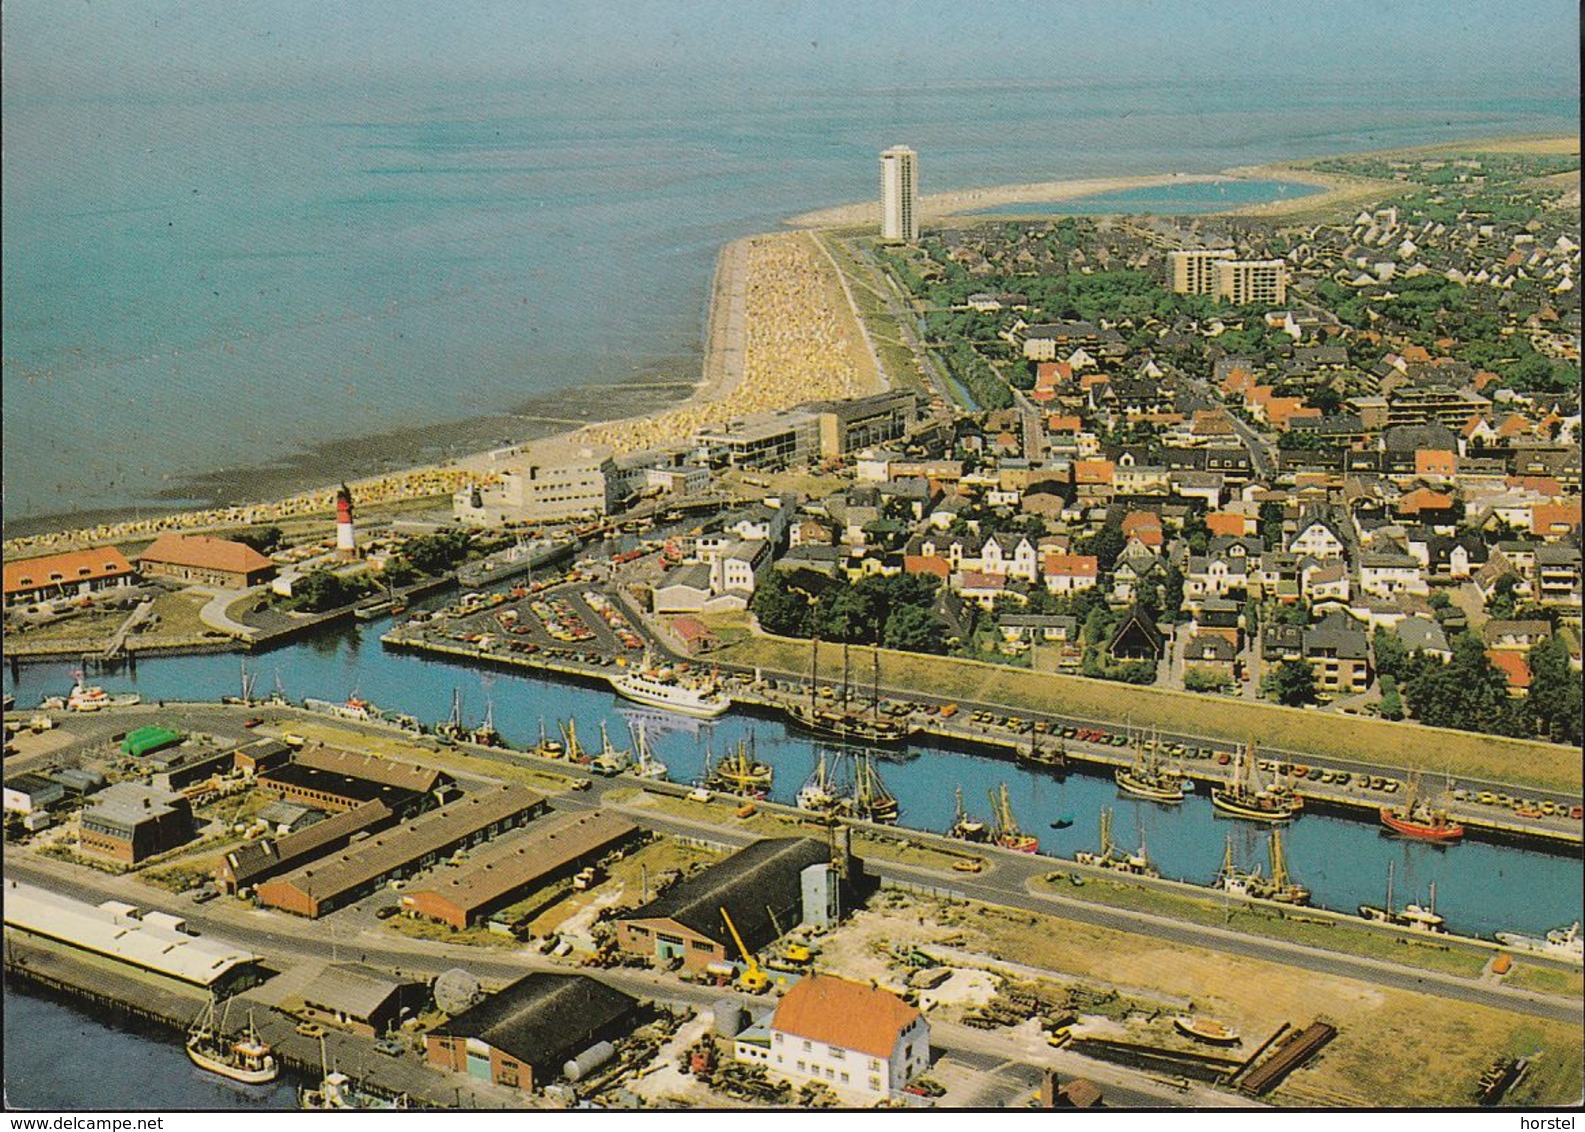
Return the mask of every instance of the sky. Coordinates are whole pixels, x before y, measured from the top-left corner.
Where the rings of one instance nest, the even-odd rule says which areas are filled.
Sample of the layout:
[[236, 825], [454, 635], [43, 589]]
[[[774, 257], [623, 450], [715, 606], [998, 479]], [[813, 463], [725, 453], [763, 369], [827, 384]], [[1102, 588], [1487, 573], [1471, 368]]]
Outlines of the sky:
[[1516, 82], [1578, 88], [1578, 8], [1571, 0], [1289, 0], [1073, 0], [976, 4], [930, 0], [755, 0], [623, 0], [613, 3], [536, 0], [346, 0], [255, 0], [242, 6], [226, 0], [7, 0], [0, 12], [0, 57], [5, 97], [154, 95], [185, 87], [250, 88], [290, 81], [313, 84], [439, 81], [512, 75], [582, 79], [673, 77], [683, 68], [704, 80], [753, 84], [787, 81], [918, 85], [970, 80], [1153, 75], [1205, 79], [1228, 67], [1272, 75], [1286, 82], [1371, 82], [1408, 79], [1455, 87], [1466, 77], [1511, 75]]

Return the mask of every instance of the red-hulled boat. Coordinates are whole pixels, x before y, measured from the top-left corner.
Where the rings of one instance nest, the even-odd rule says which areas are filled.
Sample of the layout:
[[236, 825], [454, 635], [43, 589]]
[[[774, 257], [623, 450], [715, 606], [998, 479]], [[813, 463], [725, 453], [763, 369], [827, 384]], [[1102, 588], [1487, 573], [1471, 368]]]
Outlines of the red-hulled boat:
[[1385, 827], [1401, 835], [1441, 843], [1453, 843], [1464, 837], [1464, 825], [1452, 820], [1445, 811], [1423, 805], [1412, 809], [1403, 810], [1387, 807], [1380, 808], [1380, 820]]
[[1400, 807], [1380, 807], [1380, 820], [1385, 827], [1403, 836], [1444, 844], [1457, 843], [1464, 835], [1464, 826], [1452, 819], [1445, 808], [1421, 798], [1418, 777], [1410, 777], [1408, 793]]

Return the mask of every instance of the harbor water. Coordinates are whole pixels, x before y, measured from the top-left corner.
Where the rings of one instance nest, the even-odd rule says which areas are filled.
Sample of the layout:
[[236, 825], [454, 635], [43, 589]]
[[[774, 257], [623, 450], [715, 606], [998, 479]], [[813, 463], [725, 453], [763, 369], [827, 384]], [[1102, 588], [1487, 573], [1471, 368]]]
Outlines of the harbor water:
[[[652, 752], [668, 766], [671, 780], [690, 783], [701, 777], [708, 752], [720, 755], [747, 741], [776, 771], [770, 799], [790, 805], [815, 764], [821, 743], [775, 719], [735, 711], [708, 723], [635, 705], [602, 688], [388, 650], [378, 641], [391, 622], [385, 620], [342, 628], [247, 660], [259, 697], [278, 684], [295, 704], [309, 697], [339, 702], [354, 693], [385, 711], [407, 713], [430, 725], [449, 716], [454, 693], [461, 693], [465, 723], [476, 727], [487, 711], [508, 745], [524, 749], [538, 740], [541, 722], [553, 737], [563, 722], [574, 719], [581, 746], [598, 750], [602, 723], [615, 746], [630, 747], [630, 729], [644, 728]], [[1063, 857], [1098, 848], [1100, 810], [1113, 808], [1113, 839], [1129, 851], [1143, 843], [1163, 876], [1204, 885], [1214, 881], [1231, 836], [1236, 862], [1268, 871], [1264, 825], [1218, 817], [1203, 791], [1172, 807], [1121, 795], [1109, 774], [1071, 772], [1063, 779], [1004, 757], [950, 750], [925, 741], [875, 762], [885, 784], [901, 803], [901, 825], [944, 833], [954, 820], [954, 788], [961, 785], [967, 809], [984, 820], [991, 818], [987, 792], [1007, 783], [1015, 816], [1025, 831], [1038, 835], [1043, 852]], [[1291, 874], [1313, 891], [1313, 904], [1346, 913], [1384, 900], [1389, 863], [1393, 865], [1395, 903], [1426, 902], [1434, 883], [1437, 909], [1455, 933], [1490, 937], [1499, 929], [1534, 934], [1581, 919], [1585, 872], [1579, 853], [1541, 851], [1469, 838], [1446, 848], [1387, 835], [1371, 821], [1310, 811], [1285, 829], [1284, 845]], [[241, 665], [235, 654], [148, 660], [96, 679], [112, 692], [137, 691], [145, 701], [215, 699], [240, 691]], [[30, 665], [6, 674], [5, 687], [25, 707], [69, 688], [71, 665]], [[1073, 826], [1055, 831], [1050, 822], [1071, 815]]]

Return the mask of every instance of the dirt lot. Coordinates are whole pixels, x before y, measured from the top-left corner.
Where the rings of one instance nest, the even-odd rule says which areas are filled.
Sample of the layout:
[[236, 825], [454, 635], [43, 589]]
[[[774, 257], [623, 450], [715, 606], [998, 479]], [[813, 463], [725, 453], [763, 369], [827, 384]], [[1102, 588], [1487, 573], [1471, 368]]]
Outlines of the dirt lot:
[[[1018, 911], [910, 898], [904, 904], [889, 894], [892, 910], [862, 914], [826, 940], [824, 962], [853, 976], [895, 985], [907, 975], [882, 952], [895, 945], [966, 950], [1052, 972], [1060, 981], [1077, 980], [1088, 987], [1113, 989], [1124, 997], [1157, 1002], [1162, 1013], [1182, 1010], [1215, 1018], [1244, 1033], [1247, 1051], [1286, 1022], [1302, 1027], [1319, 1018], [1338, 1026], [1339, 1034], [1318, 1059], [1294, 1075], [1270, 1099], [1280, 1104], [1364, 1104], [1374, 1106], [1445, 1106], [1469, 1104], [1477, 1076], [1499, 1054], [1541, 1055], [1510, 1098], [1517, 1104], [1570, 1104], [1580, 1097], [1585, 1039], [1578, 1027], [1341, 978]], [[1117, 1032], [1159, 1033], [1162, 1025], [1134, 1015]]]

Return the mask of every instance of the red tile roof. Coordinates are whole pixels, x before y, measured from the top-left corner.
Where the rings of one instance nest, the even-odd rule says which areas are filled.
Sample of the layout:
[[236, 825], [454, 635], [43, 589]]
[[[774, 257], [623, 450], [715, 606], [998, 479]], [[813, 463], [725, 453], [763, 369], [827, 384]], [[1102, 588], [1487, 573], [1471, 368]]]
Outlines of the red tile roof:
[[1046, 557], [1043, 569], [1045, 575], [1055, 577], [1096, 577], [1098, 573], [1098, 557], [1091, 555], [1076, 555], [1054, 554]]
[[270, 559], [246, 544], [205, 536], [185, 536], [173, 533], [161, 534], [139, 557], [140, 563], [155, 562], [244, 575], [269, 568], [273, 565]]
[[794, 985], [778, 1003], [771, 1028], [800, 1038], [848, 1049], [881, 1059], [890, 1057], [902, 1032], [920, 1018], [919, 1011], [889, 991], [824, 974], [811, 976]]
[[1072, 466], [1073, 483], [1078, 484], [1110, 484], [1114, 482], [1115, 465], [1110, 460], [1080, 460], [1074, 462]]
[[68, 585], [132, 575], [135, 571], [119, 550], [111, 545], [13, 561], [5, 560], [3, 568], [3, 589], [5, 594], [26, 592], [50, 585]]
[[1220, 536], [1241, 537], [1246, 533], [1248, 520], [1243, 514], [1232, 512], [1210, 512], [1205, 515], [1205, 521], [1209, 535]]

